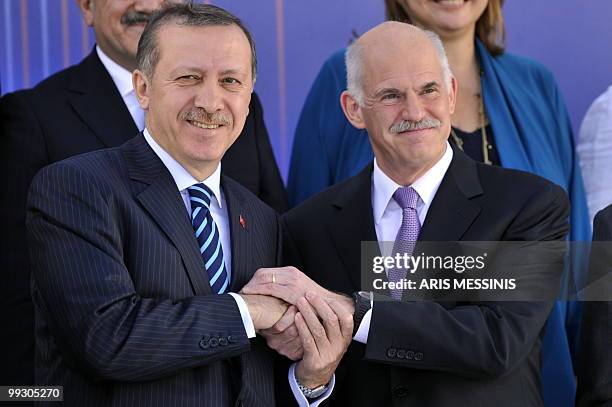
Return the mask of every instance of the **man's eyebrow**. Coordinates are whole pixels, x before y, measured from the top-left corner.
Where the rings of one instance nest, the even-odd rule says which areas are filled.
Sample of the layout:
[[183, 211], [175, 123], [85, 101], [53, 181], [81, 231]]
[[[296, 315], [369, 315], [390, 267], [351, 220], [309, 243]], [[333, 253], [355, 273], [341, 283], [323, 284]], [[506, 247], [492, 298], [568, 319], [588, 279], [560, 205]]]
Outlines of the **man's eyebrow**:
[[232, 68], [224, 70], [219, 74], [224, 75], [244, 75], [245, 73], [242, 69], [238, 68]]
[[379, 90], [372, 96], [374, 97], [378, 97], [382, 96], [386, 94], [395, 93], [401, 93], [401, 91], [399, 89], [395, 88], [383, 88]]
[[436, 81], [431, 81], [429, 82], [428, 82], [421, 87], [421, 89], [426, 89], [430, 88], [439, 87], [439, 83]]

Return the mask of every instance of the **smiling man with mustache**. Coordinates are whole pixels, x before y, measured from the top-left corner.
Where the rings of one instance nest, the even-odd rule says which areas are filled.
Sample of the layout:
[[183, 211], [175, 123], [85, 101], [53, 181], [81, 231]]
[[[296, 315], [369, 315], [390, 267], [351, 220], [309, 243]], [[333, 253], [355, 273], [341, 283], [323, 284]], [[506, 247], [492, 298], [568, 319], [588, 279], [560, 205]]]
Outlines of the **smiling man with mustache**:
[[[5, 95], [0, 101], [0, 171], [4, 175], [8, 193], [0, 195], [1, 220], [6, 229], [0, 245], [0, 268], [8, 279], [0, 294], [2, 313], [0, 338], [2, 343], [0, 354], [5, 362], [0, 370], [0, 385], [24, 385], [33, 383], [34, 335], [34, 321], [29, 282], [30, 275], [25, 234], [25, 210], [27, 191], [33, 177], [44, 166], [78, 154], [120, 145], [144, 129], [144, 112], [139, 105], [132, 86], [131, 71], [135, 68], [138, 42], [152, 13], [163, 5], [177, 2], [158, 0], [76, 0], [86, 24], [94, 28], [97, 46], [78, 64], [56, 73], [33, 88]], [[263, 119], [262, 105], [254, 92], [243, 132], [224, 157], [222, 172], [236, 180], [277, 211], [286, 209], [286, 195], [273, 153]]]
[[[518, 406], [543, 407], [539, 374], [541, 341], [545, 322], [553, 302], [483, 301], [475, 296], [466, 301], [415, 300], [413, 292], [396, 288], [370, 295], [376, 287], [368, 270], [373, 254], [363, 249], [362, 242], [373, 242], [384, 254], [386, 242], [393, 243], [393, 253], [411, 254], [422, 242], [563, 240], [568, 231], [569, 202], [563, 190], [545, 179], [526, 173], [478, 163], [448, 143], [456, 97], [457, 86], [440, 39], [434, 34], [404, 23], [386, 22], [366, 32], [346, 50], [347, 86], [340, 99], [345, 116], [355, 128], [366, 129], [375, 159], [358, 174], [312, 197], [283, 216], [284, 264], [294, 266], [275, 273], [276, 283], [271, 283], [265, 272], [257, 272], [242, 293], [273, 295], [293, 304], [308, 290], [328, 298], [344, 292], [353, 310], [354, 330], [351, 344], [335, 371], [335, 387], [329, 400], [331, 406], [411, 406], [434, 407], [479, 406], [512, 407]], [[264, 332], [270, 347], [291, 358], [299, 358], [292, 343], [295, 333], [279, 324]], [[392, 283], [401, 285], [408, 270], [389, 267], [382, 276]], [[546, 285], [558, 284], [562, 269], [556, 267]]]

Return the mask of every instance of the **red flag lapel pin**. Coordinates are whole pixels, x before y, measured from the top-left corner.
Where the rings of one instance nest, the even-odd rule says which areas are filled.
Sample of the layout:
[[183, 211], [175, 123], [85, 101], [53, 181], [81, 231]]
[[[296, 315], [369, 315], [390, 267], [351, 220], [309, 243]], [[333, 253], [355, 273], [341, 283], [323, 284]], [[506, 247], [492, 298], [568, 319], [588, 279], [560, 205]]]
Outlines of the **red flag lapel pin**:
[[239, 222], [242, 228], [246, 230], [247, 226], [246, 220], [245, 219], [241, 213], [239, 217]]

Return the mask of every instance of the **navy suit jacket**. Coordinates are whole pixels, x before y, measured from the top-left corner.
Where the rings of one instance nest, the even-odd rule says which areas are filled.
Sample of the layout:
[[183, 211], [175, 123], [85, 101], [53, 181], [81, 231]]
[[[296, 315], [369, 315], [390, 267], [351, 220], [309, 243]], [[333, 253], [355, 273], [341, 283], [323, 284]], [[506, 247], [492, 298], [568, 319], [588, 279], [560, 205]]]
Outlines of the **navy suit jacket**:
[[[0, 169], [5, 187], [0, 190], [0, 218], [4, 232], [0, 238], [0, 268], [3, 272], [4, 283], [0, 292], [1, 326], [0, 359], [13, 368], [0, 367], [0, 384], [27, 384], [33, 381], [33, 311], [29, 293], [29, 271], [25, 241], [25, 207], [28, 188], [33, 177], [44, 166], [81, 153], [119, 146], [137, 134], [138, 130], [113, 81], [94, 50], [81, 63], [61, 71], [42, 82], [33, 89], [7, 94], [0, 101]], [[282, 212], [287, 206], [286, 193], [277, 167], [263, 119], [262, 107], [257, 95], [253, 94], [247, 119], [242, 133], [223, 158], [222, 173], [236, 180], [277, 211]]]
[[[227, 405], [270, 406], [274, 404], [271, 351], [260, 338], [248, 340], [236, 302], [229, 294], [217, 295], [212, 293], [190, 220], [179, 192], [169, 172], [143, 138], [141, 134], [119, 147], [80, 155], [46, 167], [33, 180], [27, 207], [27, 221], [32, 277], [32, 294], [36, 312], [36, 384], [63, 385], [66, 405], [91, 406], [220, 406]], [[228, 207], [232, 248], [232, 277], [230, 291], [238, 292], [258, 268], [276, 266], [279, 261], [280, 244], [278, 215], [246, 189], [226, 176], [222, 176], [222, 185]]]

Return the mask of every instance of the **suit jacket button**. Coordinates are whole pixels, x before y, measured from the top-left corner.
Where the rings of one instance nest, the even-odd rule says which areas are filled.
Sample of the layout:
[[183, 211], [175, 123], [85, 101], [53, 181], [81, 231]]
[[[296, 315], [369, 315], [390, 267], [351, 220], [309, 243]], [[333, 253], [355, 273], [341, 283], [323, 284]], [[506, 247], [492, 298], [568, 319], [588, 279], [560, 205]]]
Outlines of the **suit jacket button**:
[[209, 342], [210, 347], [212, 347], [213, 348], [218, 346], [219, 344], [219, 340], [216, 338], [214, 337], [210, 339]]
[[419, 361], [423, 359], [423, 353], [421, 352], [416, 352], [414, 358], [415, 360]]
[[388, 348], [387, 352], [387, 356], [390, 358], [395, 358], [397, 351], [395, 348]]
[[404, 359], [406, 352], [404, 349], [398, 349], [397, 352], [397, 358], [402, 359]]
[[199, 344], [200, 348], [204, 349], [208, 349], [209, 347], [209, 342], [206, 340], [203, 339], [199, 341]]
[[408, 390], [405, 386], [401, 385], [398, 385], [393, 388], [393, 393], [396, 397], [401, 398], [405, 397], [409, 394]]
[[406, 352], [405, 359], [409, 360], [413, 360], [415, 355], [414, 356], [414, 352], [409, 350], [409, 351]]
[[228, 345], [228, 341], [227, 338], [223, 337], [220, 337], [218, 341], [220, 343], [218, 344], [222, 346], [226, 346]]

